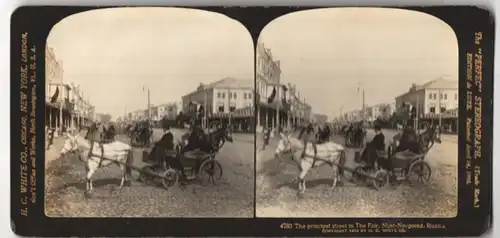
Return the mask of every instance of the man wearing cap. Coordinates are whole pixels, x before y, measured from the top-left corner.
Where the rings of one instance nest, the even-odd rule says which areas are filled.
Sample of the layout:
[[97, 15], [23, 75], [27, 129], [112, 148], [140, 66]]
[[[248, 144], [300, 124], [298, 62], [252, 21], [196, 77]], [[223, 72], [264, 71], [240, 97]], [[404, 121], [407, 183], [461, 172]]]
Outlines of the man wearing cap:
[[315, 118], [311, 117], [309, 123], [304, 127], [302, 129], [299, 134], [298, 138], [302, 140], [304, 144], [304, 148], [302, 154], [302, 158], [305, 157], [306, 150], [307, 148], [307, 144], [310, 143], [312, 144], [314, 151], [314, 157], [318, 156], [317, 155], [316, 137], [318, 130], [318, 126], [316, 122]]
[[370, 158], [372, 165], [373, 166], [374, 166], [374, 162], [377, 161], [379, 165], [387, 169], [389, 168], [387, 161], [383, 161], [381, 160], [385, 151], [385, 137], [383, 133], [382, 134], [381, 126], [377, 123], [375, 123], [374, 127], [375, 135], [369, 145], [371, 152], [372, 152]]

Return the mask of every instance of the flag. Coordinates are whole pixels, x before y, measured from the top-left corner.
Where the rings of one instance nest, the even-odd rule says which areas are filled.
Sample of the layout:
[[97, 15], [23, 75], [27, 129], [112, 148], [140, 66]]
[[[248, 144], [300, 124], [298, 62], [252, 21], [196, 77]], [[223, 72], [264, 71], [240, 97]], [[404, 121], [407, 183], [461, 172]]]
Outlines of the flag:
[[274, 100], [276, 96], [277, 90], [276, 92], [276, 87], [273, 87], [273, 90], [271, 94], [268, 98], [268, 103], [272, 103]]
[[50, 102], [53, 103], [55, 103], [57, 101], [59, 94], [59, 89], [60, 88], [56, 87], [56, 91], [55, 92], [51, 98]]

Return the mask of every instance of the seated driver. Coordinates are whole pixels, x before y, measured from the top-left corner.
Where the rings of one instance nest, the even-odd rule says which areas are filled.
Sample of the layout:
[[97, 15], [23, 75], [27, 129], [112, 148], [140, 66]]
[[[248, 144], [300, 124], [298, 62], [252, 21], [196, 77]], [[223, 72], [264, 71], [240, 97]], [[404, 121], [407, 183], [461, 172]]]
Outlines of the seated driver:
[[201, 148], [201, 145], [204, 132], [202, 130], [198, 125], [191, 126], [192, 130], [182, 137], [185, 137], [183, 138], [187, 137], [187, 145], [183, 146], [182, 153], [195, 150]]
[[418, 138], [417, 134], [410, 123], [408, 123], [402, 132], [398, 134], [394, 137], [395, 141], [399, 139], [399, 144], [394, 150], [394, 156], [397, 158], [403, 158], [407, 156], [410, 156], [419, 154], [422, 152], [418, 142]]
[[176, 155], [172, 155], [172, 153], [166, 153], [169, 152], [175, 151], [174, 137], [170, 130], [170, 126], [164, 126], [164, 134], [160, 140], [156, 142], [149, 159], [154, 161], [155, 157], [160, 165], [164, 161], [168, 166], [181, 171], [183, 179], [187, 178], [182, 164], [179, 157]]

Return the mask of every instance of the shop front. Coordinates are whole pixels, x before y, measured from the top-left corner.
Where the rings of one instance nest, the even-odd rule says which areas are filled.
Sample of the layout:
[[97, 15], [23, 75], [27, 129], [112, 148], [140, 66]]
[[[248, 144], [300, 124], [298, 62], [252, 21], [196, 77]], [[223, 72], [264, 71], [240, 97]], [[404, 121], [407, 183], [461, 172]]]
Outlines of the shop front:
[[244, 108], [237, 109], [230, 113], [215, 113], [210, 115], [208, 124], [211, 129], [218, 127], [220, 125], [224, 125], [231, 128], [235, 132], [244, 132], [253, 133], [255, 126], [254, 107], [246, 107]]

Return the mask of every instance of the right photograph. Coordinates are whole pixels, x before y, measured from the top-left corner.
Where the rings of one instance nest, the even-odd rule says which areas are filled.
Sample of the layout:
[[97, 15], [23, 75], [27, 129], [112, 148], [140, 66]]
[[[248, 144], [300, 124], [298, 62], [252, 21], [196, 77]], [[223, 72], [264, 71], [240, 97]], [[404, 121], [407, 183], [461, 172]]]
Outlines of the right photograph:
[[440, 19], [418, 11], [384, 8], [329, 8], [296, 12], [275, 19], [264, 28], [259, 36], [256, 57], [256, 217], [416, 217], [450, 218], [457, 216], [458, 112], [459, 94], [458, 85], [459, 59], [457, 38], [452, 28]]

